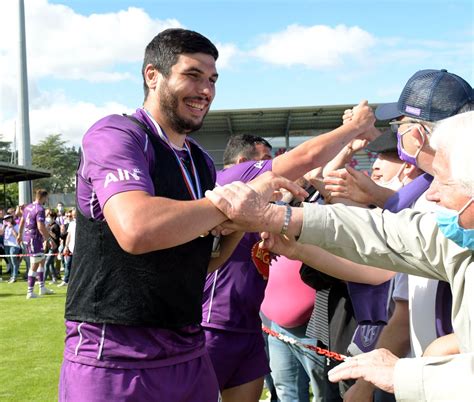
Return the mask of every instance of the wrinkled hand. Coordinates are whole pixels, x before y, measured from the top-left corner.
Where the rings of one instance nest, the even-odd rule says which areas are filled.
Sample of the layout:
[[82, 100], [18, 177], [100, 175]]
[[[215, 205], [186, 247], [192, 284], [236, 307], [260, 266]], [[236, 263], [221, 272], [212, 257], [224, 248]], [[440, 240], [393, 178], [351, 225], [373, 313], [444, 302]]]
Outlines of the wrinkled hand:
[[207, 191], [205, 195], [219, 210], [227, 216], [232, 223], [227, 223], [222, 226], [228, 229], [233, 229], [251, 232], [265, 230], [268, 224], [271, 220], [271, 209], [276, 206], [268, 203], [271, 201], [279, 199], [282, 195], [277, 191], [283, 188], [291, 192], [297, 199], [304, 199], [308, 195], [305, 191], [290, 180], [278, 176], [271, 172], [268, 172], [261, 175], [256, 179], [246, 184], [239, 182], [235, 182], [224, 186], [218, 187], [211, 191]]
[[296, 252], [298, 244], [293, 236], [282, 235], [274, 234], [267, 232], [262, 232], [261, 235], [262, 241], [259, 246], [270, 251], [275, 254], [283, 255], [290, 259], [295, 259], [298, 257]]
[[369, 177], [365, 174], [347, 165], [346, 168], [333, 171], [328, 173], [324, 180], [326, 191], [330, 192], [331, 197], [336, 197], [349, 199], [356, 202], [367, 205], [375, 203], [372, 196], [379, 186]]
[[357, 379], [361, 378], [371, 383], [377, 387], [389, 393], [394, 393], [394, 373], [395, 365], [399, 358], [386, 349], [378, 349], [371, 352], [359, 355], [351, 358], [328, 372], [328, 377], [331, 382], [336, 382], [348, 379]]

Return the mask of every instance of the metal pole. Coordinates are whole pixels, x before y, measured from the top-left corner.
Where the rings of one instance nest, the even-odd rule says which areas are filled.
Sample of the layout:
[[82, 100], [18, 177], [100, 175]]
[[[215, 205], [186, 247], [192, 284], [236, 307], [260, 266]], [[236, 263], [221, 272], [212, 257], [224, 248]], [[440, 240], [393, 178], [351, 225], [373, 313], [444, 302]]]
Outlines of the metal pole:
[[[31, 168], [31, 151], [30, 138], [29, 115], [28, 87], [27, 74], [26, 38], [25, 25], [24, 0], [18, 0], [19, 34], [19, 59], [18, 82], [18, 124], [19, 128], [18, 145], [18, 164], [27, 168]], [[32, 202], [32, 197], [31, 182], [27, 181], [19, 182], [19, 205], [27, 204]]]

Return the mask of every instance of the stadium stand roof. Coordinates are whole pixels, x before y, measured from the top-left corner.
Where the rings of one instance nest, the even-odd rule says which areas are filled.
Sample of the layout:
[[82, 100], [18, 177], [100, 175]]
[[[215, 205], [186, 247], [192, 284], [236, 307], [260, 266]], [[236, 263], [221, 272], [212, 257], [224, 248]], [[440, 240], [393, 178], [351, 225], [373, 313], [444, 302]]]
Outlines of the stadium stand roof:
[[52, 176], [50, 172], [46, 170], [37, 168], [26, 168], [23, 166], [14, 165], [9, 163], [4, 162], [0, 162], [0, 183], [7, 184], [22, 181], [29, 181], [48, 177]]
[[[342, 122], [341, 118], [345, 109], [351, 108], [355, 105], [334, 105], [328, 106], [289, 107], [283, 108], [266, 108], [223, 110], [210, 111], [204, 122], [203, 127], [199, 130], [199, 134], [215, 135], [224, 133], [230, 135], [245, 133], [250, 133], [264, 137], [296, 135], [307, 135], [309, 131], [330, 129], [338, 127]], [[378, 106], [375, 104], [370, 105], [374, 108]]]
[[[351, 105], [335, 105], [296, 107], [222, 110], [210, 111], [206, 117], [203, 126], [198, 132], [193, 134], [198, 141], [210, 154], [218, 169], [222, 168], [222, 157], [228, 138], [232, 135], [248, 133], [264, 137], [270, 141], [276, 150], [282, 147], [288, 149], [297, 145], [303, 141], [331, 130], [341, 125], [344, 110], [355, 106]], [[363, 167], [370, 166], [370, 162], [365, 162]], [[376, 108], [378, 104], [370, 104], [371, 107]], [[376, 124], [381, 128], [387, 125]]]

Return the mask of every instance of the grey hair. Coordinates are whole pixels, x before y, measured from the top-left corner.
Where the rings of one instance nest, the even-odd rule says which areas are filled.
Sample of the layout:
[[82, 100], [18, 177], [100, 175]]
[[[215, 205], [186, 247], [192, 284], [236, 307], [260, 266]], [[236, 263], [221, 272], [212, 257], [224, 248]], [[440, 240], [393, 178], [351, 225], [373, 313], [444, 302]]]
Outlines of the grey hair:
[[450, 169], [451, 178], [462, 185], [470, 196], [474, 196], [474, 164], [472, 160], [474, 147], [474, 111], [467, 111], [445, 119], [437, 123], [430, 140], [430, 145], [437, 151], [442, 151], [447, 157]]

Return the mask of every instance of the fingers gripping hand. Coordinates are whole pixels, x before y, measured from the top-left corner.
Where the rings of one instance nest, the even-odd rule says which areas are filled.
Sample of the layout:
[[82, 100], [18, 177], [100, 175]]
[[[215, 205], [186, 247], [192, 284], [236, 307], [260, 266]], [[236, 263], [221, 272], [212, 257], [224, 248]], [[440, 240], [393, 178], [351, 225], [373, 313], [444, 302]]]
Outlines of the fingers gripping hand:
[[324, 181], [326, 190], [330, 192], [332, 197], [346, 198], [359, 203], [366, 204], [373, 203], [372, 195], [376, 184], [364, 173], [356, 170], [348, 165], [346, 165], [345, 169], [341, 169], [337, 171], [331, 172], [328, 174]]
[[260, 243], [260, 247], [268, 250], [274, 253], [274, 254], [283, 255], [291, 259], [295, 259], [296, 247], [297, 243], [294, 237], [283, 235], [272, 234], [267, 232], [262, 232], [261, 234], [262, 242]]
[[351, 109], [345, 109], [342, 117], [343, 123], [343, 125], [348, 123], [352, 120], [353, 114], [353, 110]]
[[292, 181], [282, 177], [278, 176], [271, 172], [267, 172], [248, 183], [249, 187], [253, 188], [259, 195], [262, 203], [267, 203], [275, 198], [275, 192], [277, 192], [283, 188], [292, 193], [295, 198], [301, 200], [308, 196], [307, 192]]
[[252, 188], [245, 184], [240, 182], [234, 182], [223, 186], [217, 187], [211, 191], [206, 191], [205, 196], [222, 212], [231, 220], [237, 220], [243, 217], [249, 213], [250, 204], [255, 201], [258, 195]]
[[361, 378], [371, 383], [377, 387], [387, 392], [394, 393], [394, 373], [395, 365], [399, 358], [386, 349], [378, 349], [371, 352], [359, 355], [348, 359], [343, 363], [328, 372], [328, 377], [331, 382], [336, 382], [347, 379], [356, 379]]
[[368, 104], [367, 100], [362, 100], [357, 106], [353, 108], [352, 113], [352, 120], [356, 123], [360, 130], [362, 134], [358, 138], [372, 140], [373, 135], [373, 131], [374, 124], [376, 120], [372, 108]]
[[338, 170], [330, 172], [327, 174], [323, 181], [325, 186], [325, 190], [329, 193], [331, 197], [349, 198], [348, 179], [349, 175], [346, 169], [338, 169]]

